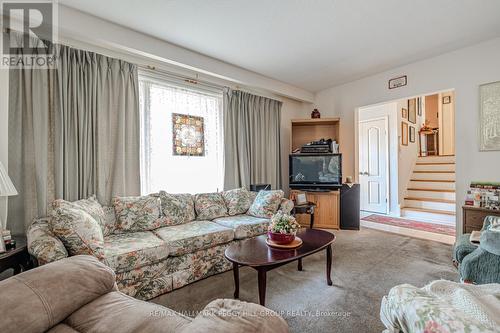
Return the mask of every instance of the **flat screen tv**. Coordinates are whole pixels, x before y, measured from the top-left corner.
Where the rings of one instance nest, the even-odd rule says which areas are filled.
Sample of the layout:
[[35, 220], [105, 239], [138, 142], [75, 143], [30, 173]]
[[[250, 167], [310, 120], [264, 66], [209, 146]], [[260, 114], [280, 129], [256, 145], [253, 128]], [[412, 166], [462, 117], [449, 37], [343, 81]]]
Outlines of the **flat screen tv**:
[[341, 186], [342, 182], [342, 173], [341, 169], [342, 159], [341, 154], [289, 154], [289, 180], [290, 188], [313, 189], [322, 189], [335, 188]]

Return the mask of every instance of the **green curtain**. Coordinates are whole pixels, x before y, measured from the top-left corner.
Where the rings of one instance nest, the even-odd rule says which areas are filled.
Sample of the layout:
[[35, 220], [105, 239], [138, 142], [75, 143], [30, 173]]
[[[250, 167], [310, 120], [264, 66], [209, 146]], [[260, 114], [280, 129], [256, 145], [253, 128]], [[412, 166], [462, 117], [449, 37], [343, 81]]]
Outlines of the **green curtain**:
[[281, 178], [280, 137], [282, 102], [240, 91], [227, 89], [224, 94], [224, 110], [223, 114], [224, 128], [224, 144], [225, 148], [224, 161], [225, 174], [224, 179], [224, 189], [230, 189], [244, 186], [248, 188], [250, 184], [264, 183], [271, 184], [273, 189], [280, 189], [282, 185]]
[[138, 74], [136, 65], [91, 52], [75, 49], [61, 45], [55, 45], [57, 61], [54, 69], [24, 68], [10, 69], [9, 77], [9, 172], [20, 195], [9, 198], [9, 211], [8, 226], [13, 233], [22, 234], [33, 218], [45, 216], [49, 213], [49, 206], [53, 199], [60, 198], [73, 201], [95, 194], [101, 203], [108, 204], [114, 195], [138, 195], [140, 191], [140, 159]]

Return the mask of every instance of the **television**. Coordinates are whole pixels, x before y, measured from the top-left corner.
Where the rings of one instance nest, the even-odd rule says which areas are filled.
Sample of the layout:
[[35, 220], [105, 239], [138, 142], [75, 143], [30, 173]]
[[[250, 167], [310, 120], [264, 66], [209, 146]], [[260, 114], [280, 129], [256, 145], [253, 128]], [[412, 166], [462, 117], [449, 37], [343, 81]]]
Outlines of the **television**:
[[289, 154], [289, 186], [293, 189], [307, 189], [312, 190], [316, 189], [321, 190], [321, 189], [338, 188], [342, 186], [342, 169], [341, 171], [342, 158], [341, 154], [329, 153], [331, 154]]

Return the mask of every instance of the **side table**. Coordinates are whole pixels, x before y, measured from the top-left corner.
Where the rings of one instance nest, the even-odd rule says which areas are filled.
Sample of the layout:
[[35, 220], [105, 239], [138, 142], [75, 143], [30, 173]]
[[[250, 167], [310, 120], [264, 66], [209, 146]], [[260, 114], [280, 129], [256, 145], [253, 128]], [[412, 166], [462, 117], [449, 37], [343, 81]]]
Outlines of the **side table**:
[[311, 202], [307, 202], [307, 203], [299, 205], [294, 206], [292, 213], [295, 217], [296, 214], [309, 214], [310, 216], [310, 229], [312, 229], [314, 225], [314, 212], [316, 205], [315, 203]]
[[9, 251], [0, 254], [0, 273], [10, 268], [14, 269], [14, 275], [18, 274], [29, 269], [33, 268], [33, 263], [27, 249], [27, 242], [25, 237], [14, 236], [12, 237], [16, 242], [16, 248], [8, 250]]

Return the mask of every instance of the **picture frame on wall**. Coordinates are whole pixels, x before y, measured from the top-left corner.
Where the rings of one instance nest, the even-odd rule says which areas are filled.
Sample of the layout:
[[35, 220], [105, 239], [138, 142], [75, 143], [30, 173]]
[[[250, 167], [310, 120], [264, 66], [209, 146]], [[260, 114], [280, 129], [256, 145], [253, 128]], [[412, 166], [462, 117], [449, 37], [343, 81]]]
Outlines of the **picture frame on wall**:
[[416, 117], [417, 99], [415, 98], [408, 100], [408, 121], [414, 124], [416, 124]]
[[408, 119], [408, 109], [406, 108], [402, 108], [401, 110], [402, 114], [401, 115], [403, 119]]
[[442, 99], [442, 103], [445, 104], [450, 104], [451, 102], [451, 96], [444, 96]]
[[417, 114], [418, 116], [422, 116], [422, 98], [418, 97], [420, 98], [417, 98]]
[[409, 141], [412, 143], [414, 143], [416, 138], [415, 139], [416, 131], [414, 126], [410, 126], [409, 129]]
[[480, 151], [500, 151], [500, 81], [480, 85], [479, 89], [480, 97]]
[[408, 146], [408, 124], [409, 123], [403, 122], [401, 124], [401, 144], [404, 146]]

